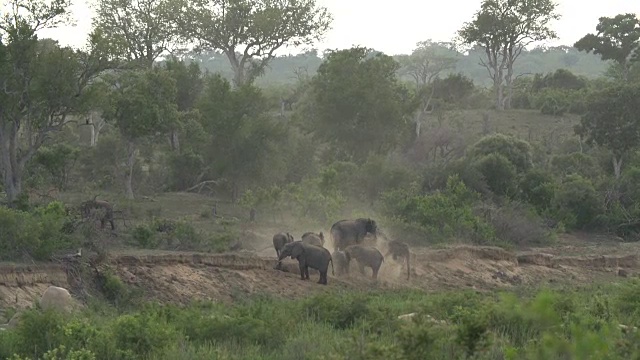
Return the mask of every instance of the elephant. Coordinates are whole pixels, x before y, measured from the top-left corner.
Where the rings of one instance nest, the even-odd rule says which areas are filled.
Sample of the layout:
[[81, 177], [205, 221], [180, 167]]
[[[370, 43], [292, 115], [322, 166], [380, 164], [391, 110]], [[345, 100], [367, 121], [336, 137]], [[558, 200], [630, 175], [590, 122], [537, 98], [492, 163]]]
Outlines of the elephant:
[[377, 275], [384, 259], [383, 255], [375, 247], [357, 244], [346, 247], [344, 251], [347, 259], [347, 270], [351, 260], [352, 259], [356, 259], [361, 273], [364, 275], [364, 270], [365, 266], [373, 268], [373, 279], [377, 279]]
[[340, 250], [339, 250], [332, 252], [332, 259], [335, 264], [336, 268], [336, 271], [337, 275], [347, 274], [349, 271], [348, 265], [349, 265], [345, 252]]
[[106, 201], [102, 200], [96, 200], [97, 194], [94, 199], [83, 202], [80, 206], [81, 215], [83, 219], [87, 219], [90, 217], [92, 209], [100, 210], [104, 210], [105, 214], [100, 218], [101, 228], [104, 229], [105, 227], [105, 222], [109, 221], [112, 230], [115, 230], [113, 205]]
[[283, 259], [290, 255], [292, 259], [297, 259], [299, 264], [300, 274], [302, 280], [309, 279], [309, 267], [313, 268], [319, 271], [320, 277], [318, 284], [327, 285], [327, 275], [329, 262], [331, 263], [332, 271], [332, 275], [335, 275], [334, 270], [332, 257], [329, 251], [325, 248], [307, 244], [301, 241], [295, 241], [285, 245], [280, 253], [278, 260], [280, 264]]
[[276, 251], [278, 257], [280, 256], [282, 248], [287, 244], [293, 242], [294, 240], [293, 236], [291, 235], [287, 232], [286, 233], [280, 232], [282, 233], [275, 234], [273, 237], [273, 245]]
[[408, 244], [397, 240], [393, 240], [388, 242], [388, 252], [383, 256], [387, 257], [392, 254], [393, 259], [396, 260], [399, 258], [403, 258], [406, 262], [407, 268], [407, 279], [410, 279], [410, 252]]
[[318, 234], [311, 232], [307, 232], [302, 235], [302, 242], [313, 245], [319, 246], [323, 246], [325, 241], [323, 233], [321, 232]]
[[359, 218], [354, 220], [341, 220], [333, 224], [330, 231], [334, 246], [334, 250], [343, 250], [348, 246], [362, 243], [366, 234], [372, 234], [376, 239], [378, 230], [375, 220], [362, 218]]

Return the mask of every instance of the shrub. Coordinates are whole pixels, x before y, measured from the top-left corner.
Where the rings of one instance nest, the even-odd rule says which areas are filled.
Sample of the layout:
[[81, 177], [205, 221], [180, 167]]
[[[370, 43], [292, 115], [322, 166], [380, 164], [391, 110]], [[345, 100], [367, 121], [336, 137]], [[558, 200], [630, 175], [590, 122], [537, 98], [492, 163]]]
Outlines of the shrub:
[[568, 227], [581, 229], [594, 226], [593, 220], [602, 212], [602, 205], [599, 197], [591, 181], [578, 175], [569, 175], [564, 180], [557, 191], [553, 201], [554, 211], [559, 219]]
[[501, 196], [510, 196], [515, 193], [516, 183], [516, 170], [514, 165], [503, 155], [496, 153], [491, 153], [493, 154], [485, 155], [476, 161], [475, 166], [478, 168], [489, 188], [494, 194]]
[[557, 187], [555, 178], [549, 173], [540, 169], [532, 169], [525, 174], [519, 182], [520, 196], [521, 199], [534, 206], [540, 214], [546, 211], [551, 207]]
[[510, 161], [515, 167], [518, 172], [523, 172], [531, 168], [532, 162], [531, 145], [527, 142], [508, 135], [501, 134], [487, 135], [481, 139], [472, 146], [470, 150], [470, 155], [477, 158], [495, 153], [502, 155]]

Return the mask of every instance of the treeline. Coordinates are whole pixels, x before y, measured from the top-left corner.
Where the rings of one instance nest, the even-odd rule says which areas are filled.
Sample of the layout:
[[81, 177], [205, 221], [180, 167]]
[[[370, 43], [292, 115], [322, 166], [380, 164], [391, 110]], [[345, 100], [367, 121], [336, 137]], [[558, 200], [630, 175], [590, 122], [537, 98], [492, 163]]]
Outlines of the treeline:
[[[598, 55], [582, 52], [571, 46], [560, 46], [550, 47], [540, 46], [529, 50], [525, 49], [515, 69], [516, 74], [523, 77], [531, 77], [535, 74], [546, 74], [561, 69], [567, 70], [578, 76], [582, 76], [592, 79], [605, 75], [607, 71], [607, 62], [603, 62]], [[254, 82], [262, 88], [291, 86], [295, 84], [300, 74], [313, 76], [323, 60], [323, 53], [316, 50], [310, 50], [300, 54], [278, 56], [271, 60], [263, 75]], [[454, 48], [448, 48], [452, 45], [444, 43], [443, 45], [457, 60], [455, 69], [443, 71], [443, 75], [448, 75], [452, 73], [460, 73], [472, 80], [477, 86], [490, 87], [491, 81], [486, 74], [486, 70], [479, 66], [479, 62], [484, 54], [480, 49], [462, 53]], [[228, 60], [225, 55], [219, 52], [206, 52], [201, 54], [193, 53], [184, 54], [184, 60], [196, 62], [204, 69], [212, 73], [219, 73], [231, 82], [234, 74], [229, 67]], [[410, 54], [390, 54], [398, 61]]]

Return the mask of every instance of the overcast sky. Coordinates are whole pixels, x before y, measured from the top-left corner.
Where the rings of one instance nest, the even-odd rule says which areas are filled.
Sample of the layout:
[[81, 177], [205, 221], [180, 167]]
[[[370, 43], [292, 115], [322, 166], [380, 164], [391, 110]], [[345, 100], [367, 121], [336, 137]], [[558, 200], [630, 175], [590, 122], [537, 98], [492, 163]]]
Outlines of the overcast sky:
[[[331, 30], [322, 42], [314, 47], [322, 51], [327, 48], [346, 48], [356, 45], [371, 47], [389, 54], [409, 53], [418, 41], [429, 39], [436, 41], [449, 41], [465, 21], [469, 21], [480, 5], [481, 0], [448, 0], [438, 1], [416, 0], [317, 0], [320, 5], [326, 6], [333, 15], [334, 21]], [[560, 37], [549, 45], [571, 45], [586, 33], [594, 32], [599, 17], [615, 15], [628, 12], [640, 14], [640, 0], [614, 0], [600, 1], [578, 0], [556, 0], [559, 5], [557, 10], [563, 17], [552, 25]], [[82, 46], [86, 41], [87, 35], [90, 30], [93, 13], [85, 0], [74, 0], [73, 12], [77, 22], [77, 27], [68, 27], [43, 31], [39, 36], [53, 38], [60, 41], [63, 45]], [[294, 49], [287, 49], [279, 53], [296, 53]]]

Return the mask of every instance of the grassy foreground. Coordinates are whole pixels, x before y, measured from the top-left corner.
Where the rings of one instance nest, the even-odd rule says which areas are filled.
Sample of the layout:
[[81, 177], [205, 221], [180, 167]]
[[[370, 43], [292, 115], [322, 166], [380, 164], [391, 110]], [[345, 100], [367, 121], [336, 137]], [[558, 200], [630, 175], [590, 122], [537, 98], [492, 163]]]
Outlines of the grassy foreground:
[[[96, 303], [71, 317], [52, 312], [28, 311], [17, 330], [0, 332], [0, 357], [14, 359], [560, 359], [631, 359], [640, 357], [640, 335], [632, 328], [640, 323], [640, 281], [633, 279], [616, 284], [594, 285], [588, 288], [567, 290], [541, 289], [482, 294], [471, 291], [430, 294], [412, 291], [355, 293], [329, 293], [297, 301], [287, 301], [263, 297], [253, 297], [229, 307], [221, 304], [199, 303], [183, 308], [153, 304], [141, 306], [130, 304], [126, 308]], [[397, 315], [418, 312], [412, 320], [400, 320]]]

